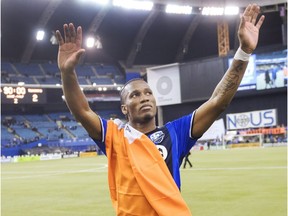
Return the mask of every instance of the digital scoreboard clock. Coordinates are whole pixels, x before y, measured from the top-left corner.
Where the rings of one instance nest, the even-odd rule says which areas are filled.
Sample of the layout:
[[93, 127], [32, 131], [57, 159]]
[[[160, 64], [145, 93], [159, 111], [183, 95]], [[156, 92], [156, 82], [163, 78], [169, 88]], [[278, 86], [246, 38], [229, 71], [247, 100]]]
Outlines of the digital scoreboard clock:
[[44, 88], [29, 87], [21, 86], [14, 87], [10, 86], [2, 86], [1, 89], [1, 102], [4, 104], [44, 104], [47, 102], [46, 97], [46, 92]]

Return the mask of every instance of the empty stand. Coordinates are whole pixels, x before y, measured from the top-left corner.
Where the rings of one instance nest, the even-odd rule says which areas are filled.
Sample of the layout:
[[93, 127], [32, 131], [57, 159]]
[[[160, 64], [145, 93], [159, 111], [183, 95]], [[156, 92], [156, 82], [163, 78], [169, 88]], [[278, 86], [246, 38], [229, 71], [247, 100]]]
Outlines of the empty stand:
[[98, 85], [112, 85], [115, 83], [110, 79], [112, 78], [104, 77], [103, 78], [97, 77], [91, 77], [90, 81], [93, 83], [97, 84]]
[[82, 66], [77, 66], [76, 71], [78, 78], [79, 76], [82, 77], [80, 76], [88, 77], [95, 76], [96, 74], [95, 68], [93, 71], [93, 67], [90, 65], [80, 65]]
[[57, 63], [42, 63], [41, 66], [46, 75], [56, 76], [57, 74], [60, 75], [60, 73], [59, 69], [57, 65]]
[[[12, 84], [16, 84], [20, 82], [24, 82], [25, 84], [29, 84], [52, 85], [61, 84], [61, 77], [59, 69], [56, 63], [49, 62], [43, 63], [33, 63], [25, 64], [21, 63], [1, 62], [1, 83]], [[116, 85], [114, 84], [123, 85], [126, 81], [125, 75], [117, 68], [112, 65], [99, 65], [85, 64], [83, 65], [79, 65], [76, 67], [76, 71], [78, 79], [80, 85]]]
[[39, 65], [40, 64], [32, 63], [27, 64], [19, 63], [14, 63], [14, 64], [16, 68], [19, 73], [25, 76], [41, 76], [45, 75], [44, 71], [42, 71]]

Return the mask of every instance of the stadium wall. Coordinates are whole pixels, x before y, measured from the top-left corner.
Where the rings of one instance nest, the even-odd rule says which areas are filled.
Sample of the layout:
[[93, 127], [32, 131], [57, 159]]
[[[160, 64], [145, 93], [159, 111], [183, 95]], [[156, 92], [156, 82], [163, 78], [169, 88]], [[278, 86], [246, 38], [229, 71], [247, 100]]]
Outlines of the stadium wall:
[[[276, 109], [278, 114], [278, 124], [280, 125], [282, 124], [287, 125], [287, 91], [286, 87], [281, 89], [276, 89], [261, 91], [256, 94], [252, 94], [248, 92], [238, 92], [233, 100], [227, 110], [223, 112], [219, 118], [225, 118], [226, 114], [231, 113], [245, 112], [250, 111], [268, 109]], [[205, 100], [201, 101], [193, 102], [167, 106], [163, 106], [163, 121], [167, 122], [172, 120], [183, 115], [189, 114], [199, 107]]]

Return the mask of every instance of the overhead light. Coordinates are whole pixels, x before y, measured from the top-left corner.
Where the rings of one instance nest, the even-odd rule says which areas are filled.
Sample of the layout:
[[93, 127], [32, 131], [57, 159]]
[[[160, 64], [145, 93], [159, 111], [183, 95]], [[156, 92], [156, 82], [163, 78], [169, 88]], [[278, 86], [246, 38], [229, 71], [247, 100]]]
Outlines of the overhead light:
[[132, 9], [145, 10], [149, 11], [152, 10], [153, 6], [154, 6], [153, 2], [149, 1], [144, 1], [128, 0], [113, 0], [113, 5], [115, 6], [122, 7], [128, 9]]
[[168, 4], [166, 7], [165, 12], [167, 13], [182, 14], [191, 14], [192, 12], [192, 7], [190, 6], [186, 6], [174, 5]]
[[235, 15], [239, 14], [239, 7], [229, 6], [227, 6], [224, 11], [224, 14], [227, 15]]
[[224, 8], [220, 7], [204, 7], [202, 10], [202, 15], [215, 15], [213, 16], [218, 15], [223, 15], [224, 13]]
[[36, 40], [41, 41], [44, 39], [45, 32], [42, 30], [38, 30], [36, 36]]
[[94, 46], [95, 42], [95, 38], [91, 37], [88, 37], [86, 41], [86, 44], [87, 48], [92, 48]]
[[102, 5], [107, 5], [109, 2], [109, 0], [89, 0], [93, 3], [94, 3]]
[[87, 38], [86, 43], [87, 48], [92, 48], [94, 47], [98, 49], [102, 49], [102, 44], [100, 40], [100, 37], [98, 36], [93, 37], [95, 36], [93, 36], [91, 36]]
[[98, 49], [102, 49], [102, 47], [103, 49], [102, 44], [99, 37], [97, 36], [96, 35], [95, 40], [94, 46]]
[[202, 15], [218, 16], [225, 15], [235, 15], [239, 14], [239, 7], [229, 6], [228, 6], [224, 8], [222, 7], [204, 7], [202, 10]]
[[53, 34], [50, 39], [51, 44], [54, 45], [58, 45], [58, 41], [55, 35]]
[[109, 2], [109, 0], [80, 0], [78, 1], [85, 2], [89, 2], [101, 5], [107, 5]]

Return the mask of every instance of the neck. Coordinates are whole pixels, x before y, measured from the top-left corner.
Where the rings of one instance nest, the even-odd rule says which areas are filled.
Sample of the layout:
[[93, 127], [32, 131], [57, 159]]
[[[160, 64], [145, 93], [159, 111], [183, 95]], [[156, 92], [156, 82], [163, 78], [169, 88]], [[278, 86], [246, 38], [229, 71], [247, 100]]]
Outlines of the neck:
[[129, 121], [129, 125], [130, 125], [137, 130], [145, 134], [146, 133], [147, 133], [155, 129], [156, 127], [155, 121], [154, 117], [151, 121], [144, 123], [137, 123]]

